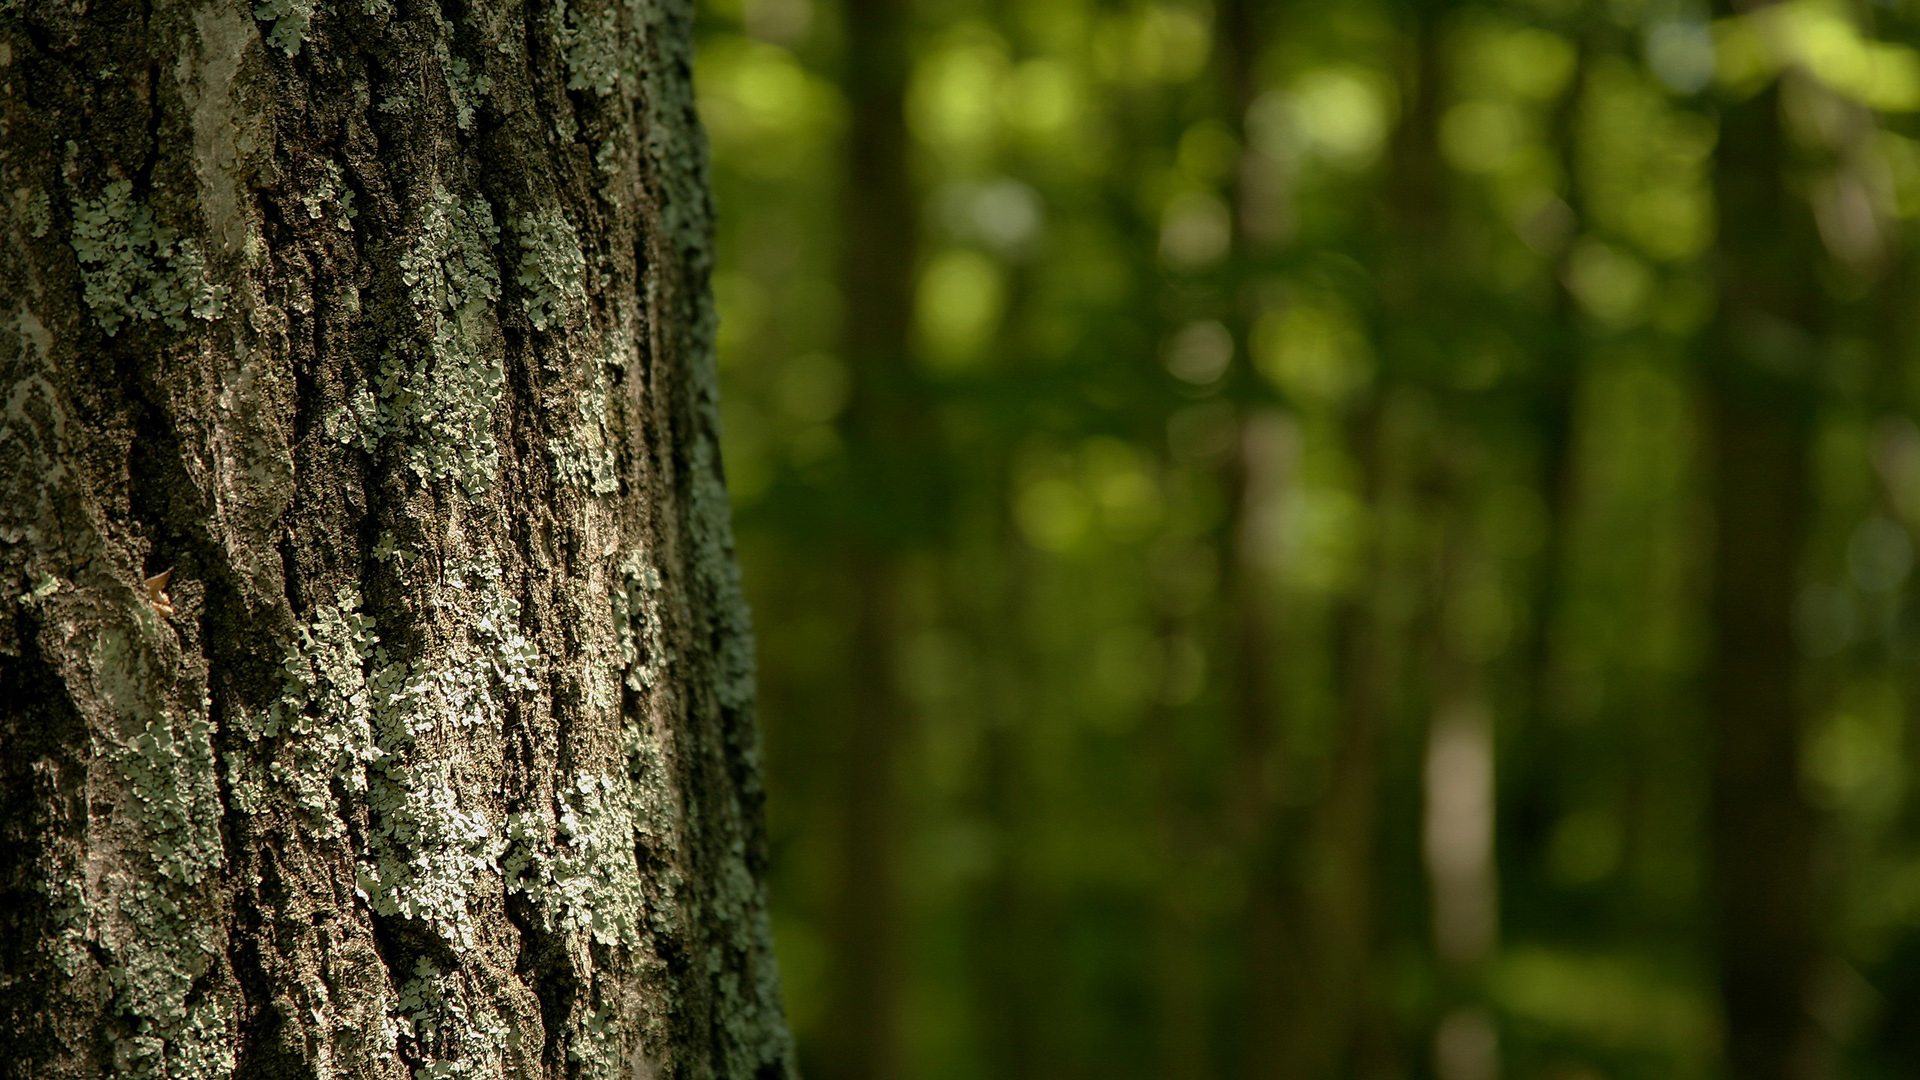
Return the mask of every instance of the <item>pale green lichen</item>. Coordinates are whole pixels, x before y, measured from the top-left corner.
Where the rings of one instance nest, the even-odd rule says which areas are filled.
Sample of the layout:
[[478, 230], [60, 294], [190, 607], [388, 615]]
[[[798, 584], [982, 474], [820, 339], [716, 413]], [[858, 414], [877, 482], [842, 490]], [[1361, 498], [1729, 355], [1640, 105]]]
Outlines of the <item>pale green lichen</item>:
[[483, 812], [463, 805], [458, 781], [445, 761], [423, 760], [416, 748], [420, 738], [442, 727], [462, 727], [498, 723], [501, 703], [490, 685], [489, 667], [467, 662], [424, 663], [393, 660], [377, 645], [369, 659], [365, 682], [377, 757], [367, 763], [365, 792], [372, 819], [371, 833], [356, 874], [358, 888], [374, 912], [422, 920], [450, 943], [468, 944], [472, 931], [468, 899], [493, 878], [503, 845]]
[[391, 563], [403, 568], [409, 566], [420, 558], [418, 552], [401, 547], [391, 532], [383, 531], [377, 540], [372, 555], [378, 562]]
[[610, 138], [603, 141], [595, 152], [594, 159], [596, 167], [600, 173], [610, 179], [616, 177], [621, 171], [620, 159], [622, 148], [620, 140]]
[[[520, 607], [501, 586], [497, 564], [448, 556], [436, 577], [419, 583], [452, 636], [411, 659], [390, 655], [351, 589], [317, 609], [288, 654], [283, 696], [252, 737], [274, 741], [268, 778], [309, 811], [331, 811], [335, 791], [364, 796], [370, 823], [357, 859], [356, 888], [373, 912], [421, 921], [449, 944], [465, 947], [473, 937], [472, 899], [497, 881], [507, 839], [440, 745], [460, 729], [499, 730], [508, 694], [533, 689], [541, 658], [519, 627]], [[489, 205], [440, 192], [428, 199], [413, 244], [398, 260], [422, 347], [398, 346], [383, 358], [372, 393], [359, 389], [325, 418], [331, 437], [373, 451], [384, 438], [397, 441], [422, 480], [451, 480], [470, 498], [484, 493], [498, 464], [490, 424], [503, 379], [490, 313], [501, 289], [493, 252], [499, 237]], [[420, 558], [383, 533], [373, 555], [407, 573]]]
[[[449, 943], [463, 948], [472, 944], [471, 897], [498, 875], [496, 862], [506, 849], [485, 815], [462, 805], [459, 785], [447, 764], [435, 762], [407, 763], [412, 756], [402, 744], [389, 760], [371, 770], [368, 800], [374, 823], [367, 851], [356, 872], [356, 887], [375, 913], [422, 921]], [[474, 704], [473, 700], [436, 702], [424, 694], [406, 703], [412, 706], [450, 705], [457, 708]], [[402, 694], [432, 691], [425, 681], [404, 686]], [[396, 724], [382, 732], [399, 744], [403, 724]], [[397, 711], [404, 724], [407, 712]]]
[[50, 200], [46, 191], [35, 191], [27, 203], [26, 217], [30, 235], [36, 239], [44, 238], [50, 232], [52, 223]]
[[63, 581], [51, 574], [43, 572], [38, 574], [31, 588], [17, 597], [18, 601], [23, 604], [34, 605], [63, 588]]
[[212, 820], [218, 813], [218, 802], [213, 783], [212, 727], [203, 715], [195, 715], [177, 725], [170, 715], [153, 718], [115, 754], [115, 762], [139, 807], [156, 869], [162, 878], [186, 887], [199, 886], [222, 863], [222, 850]]
[[621, 585], [613, 600], [613, 616], [618, 638], [626, 685], [635, 692], [651, 689], [671, 661], [657, 595], [662, 583], [658, 571], [639, 555], [630, 555], [620, 564]]
[[[356, 888], [373, 912], [419, 920], [450, 944], [463, 949], [472, 943], [472, 899], [500, 879], [497, 864], [506, 844], [482, 807], [470, 806], [462, 796], [472, 788], [420, 744], [422, 739], [463, 727], [501, 724], [505, 693], [529, 686], [538, 657], [517, 627], [518, 606], [500, 590], [496, 573], [457, 563], [435, 587], [437, 605], [466, 627], [465, 639], [430, 659], [407, 661], [389, 655], [353, 589], [340, 589], [333, 604], [320, 605], [287, 652], [282, 696], [262, 719], [239, 725], [241, 735], [268, 750], [267, 780], [233, 784], [236, 805], [247, 811], [264, 798], [268, 781], [284, 790], [325, 835], [342, 836], [337, 795], [364, 798], [369, 811], [369, 832], [356, 851]], [[416, 1078], [494, 1078], [507, 1027], [491, 1012], [469, 1008], [465, 993], [449, 993], [450, 980], [428, 966], [399, 988], [399, 1014], [409, 1052], [427, 1063], [415, 1071]], [[374, 554], [382, 561], [411, 567], [418, 558], [398, 547], [384, 534]]]
[[254, 9], [254, 18], [271, 25], [263, 40], [269, 47], [281, 49], [289, 58], [297, 53], [305, 39], [318, 5], [317, 0], [265, 0]]
[[628, 58], [623, 51], [617, 11], [609, 5], [594, 13], [580, 12], [575, 4], [555, 8], [550, 18], [550, 29], [566, 58], [569, 72], [568, 89], [590, 90], [602, 97], [610, 96], [618, 89]]
[[443, 973], [427, 958], [417, 960], [411, 976], [397, 988], [392, 1016], [397, 1022], [403, 1046], [416, 1058], [427, 1062], [414, 1070], [414, 1080], [495, 1080], [503, 1076], [498, 1059], [522, 1045], [520, 1034], [468, 990], [458, 972]]
[[347, 401], [330, 409], [322, 419], [323, 430], [328, 437], [344, 445], [355, 446], [371, 454], [377, 449], [379, 438], [384, 429], [378, 400], [370, 389], [363, 386], [351, 390]]
[[634, 852], [636, 823], [639, 819], [632, 782], [627, 775], [581, 775], [555, 798], [556, 834], [550, 838], [546, 835], [547, 814], [532, 811], [511, 816], [508, 835], [513, 844], [502, 866], [510, 888], [528, 896], [549, 932], [565, 932], [606, 945], [636, 946], [640, 940], [639, 914], [643, 907], [642, 883]]
[[316, 221], [331, 216], [337, 227], [343, 231], [353, 231], [352, 221], [358, 214], [353, 189], [346, 184], [343, 170], [337, 162], [329, 161], [324, 164], [325, 172], [322, 178], [300, 197], [310, 219]]
[[[497, 862], [507, 843], [483, 811], [464, 804], [461, 784], [447, 764], [420, 752], [420, 740], [445, 731], [502, 724], [506, 694], [533, 689], [540, 655], [518, 627], [519, 604], [501, 589], [496, 568], [455, 562], [434, 587], [436, 605], [466, 629], [463, 637], [429, 658], [406, 660], [389, 655], [353, 589], [342, 589], [301, 628], [283, 660], [283, 692], [264, 717], [243, 719], [235, 727], [267, 760], [264, 775], [245, 768], [229, 771], [235, 805], [250, 812], [261, 805], [270, 787], [284, 791], [320, 836], [344, 836], [337, 793], [364, 799], [372, 815], [366, 845], [358, 852], [357, 887], [374, 912], [420, 920], [450, 943], [465, 945], [471, 937], [470, 897], [498, 876]], [[410, 563], [416, 558], [397, 549], [386, 535], [375, 556]]]
[[[651, 935], [676, 932], [679, 913], [673, 899], [683, 882], [671, 867], [646, 880], [636, 852], [672, 819], [670, 785], [659, 748], [636, 710], [622, 710], [616, 701], [604, 700], [591, 708], [621, 716], [624, 770], [578, 773], [559, 786], [550, 803], [509, 816], [510, 849], [501, 866], [509, 889], [527, 898], [541, 927], [577, 948], [591, 945], [634, 952], [644, 950]], [[636, 690], [656, 686], [670, 661], [660, 606], [661, 577], [642, 554], [631, 553], [621, 560], [612, 602], [626, 684]], [[631, 1076], [630, 1045], [614, 1007], [587, 994], [570, 1017], [569, 1059], [583, 1080], [611, 1080]]]
[[65, 861], [56, 856], [48, 860], [56, 872], [47, 874], [37, 887], [45, 897], [53, 932], [45, 943], [56, 967], [68, 978], [78, 975], [92, 959], [87, 946], [89, 906], [81, 875], [74, 872], [72, 867], [58, 865]]
[[[114, 1076], [141, 1080], [228, 1080], [235, 1067], [235, 1019], [231, 1008], [218, 999], [210, 997], [183, 1007], [178, 1022], [163, 1026], [142, 1018], [131, 1038], [109, 1034], [109, 1044], [115, 1068]], [[115, 990], [124, 993], [136, 977], [122, 969], [114, 969], [110, 974]]]
[[569, 1050], [569, 1059], [578, 1064], [581, 1080], [625, 1080], [629, 1076], [649, 1075], [637, 1069], [626, 1069], [622, 1061], [623, 1029], [612, 1006], [604, 1006], [589, 1014], [576, 1026], [574, 1043]]
[[217, 789], [208, 700], [184, 716], [167, 709], [149, 710], [141, 687], [146, 660], [130, 638], [110, 629], [97, 637], [92, 656], [109, 704], [124, 725], [122, 741], [110, 748], [109, 758], [123, 781], [147, 856], [146, 871], [126, 881], [107, 918], [92, 933], [110, 960], [107, 971], [115, 1006], [130, 1030], [109, 1035], [116, 1075], [146, 1080], [213, 1080], [231, 1073], [231, 1015], [216, 997], [195, 993], [195, 982], [211, 969], [222, 945], [218, 928], [193, 912], [225, 864], [217, 824], [222, 812]]
[[126, 320], [160, 321], [177, 330], [185, 328], [187, 315], [204, 320], [217, 317], [224, 309], [227, 289], [207, 281], [199, 246], [156, 220], [149, 207], [133, 197], [131, 181], [118, 180], [107, 183], [99, 198], [76, 202], [71, 242], [79, 261], [84, 287], [84, 299], [105, 332], [112, 337]]
[[[520, 606], [502, 589], [497, 567], [457, 557], [444, 568], [432, 588], [434, 605], [466, 630], [464, 638], [426, 660], [392, 661], [376, 643], [364, 667], [375, 742], [383, 755], [368, 768], [367, 802], [373, 824], [357, 870], [357, 889], [376, 913], [420, 919], [456, 948], [472, 942], [471, 898], [501, 881], [500, 858], [508, 852], [508, 840], [482, 807], [468, 806], [462, 797], [473, 788], [420, 743], [461, 728], [501, 728], [507, 694], [533, 689], [541, 658], [519, 628]], [[496, 1066], [501, 1054], [517, 1045], [518, 1035], [451, 974], [443, 975], [424, 961], [398, 993], [402, 1030], [425, 1065], [415, 1070], [416, 1080], [488, 1080], [503, 1075]], [[374, 549], [375, 559], [404, 571], [420, 559], [383, 532]]]
[[[359, 613], [360, 596], [353, 589], [341, 589], [336, 604], [317, 606], [312, 622], [299, 628], [297, 641], [289, 646], [282, 663], [283, 691], [263, 718], [242, 717], [236, 728], [247, 740], [285, 739], [284, 752], [269, 765], [269, 777], [290, 793], [319, 836], [341, 836], [345, 831], [337, 815], [333, 785], [338, 782], [350, 796], [367, 792], [367, 767], [378, 762], [386, 752], [374, 742], [374, 705], [365, 670], [375, 659], [379, 641], [371, 619]], [[235, 804], [250, 813], [258, 806], [262, 792], [250, 777], [237, 777], [232, 784]]]
[[559, 210], [547, 210], [521, 217], [515, 225], [521, 256], [516, 279], [523, 292], [523, 305], [529, 320], [537, 331], [564, 326], [576, 318], [585, 308], [585, 261], [575, 230]]
[[557, 480], [564, 485], [585, 488], [595, 496], [616, 493], [619, 489], [619, 479], [607, 417], [611, 402], [605, 365], [596, 365], [595, 378], [578, 396], [577, 420], [570, 431], [550, 448]]
[[[441, 73], [443, 85], [453, 111], [456, 130], [465, 134], [473, 131], [478, 110], [493, 88], [492, 79], [454, 51], [451, 44], [455, 28], [435, 4], [427, 9], [437, 31], [432, 51]], [[398, 84], [378, 103], [380, 111], [394, 115], [416, 115], [422, 105], [420, 93], [426, 89], [423, 83], [409, 80]], [[391, 5], [384, 5], [379, 11], [370, 3], [367, 7], [368, 14], [391, 14]]]
[[[462, 132], [469, 132], [473, 130], [477, 110], [482, 101], [492, 91], [492, 81], [486, 74], [474, 72], [465, 59], [453, 53], [446, 41], [436, 43], [435, 49], [455, 114], [456, 129]], [[444, 28], [451, 31], [450, 25]]]
[[497, 469], [498, 453], [491, 429], [491, 415], [501, 396], [504, 374], [493, 344], [492, 304], [500, 297], [500, 278], [493, 254], [499, 235], [490, 206], [482, 199], [464, 200], [442, 190], [429, 199], [412, 246], [400, 258], [401, 275], [424, 336], [423, 349], [396, 348], [384, 354], [376, 379], [377, 410], [370, 429], [373, 435], [390, 435], [403, 440], [412, 470], [424, 480], [452, 480], [469, 495], [481, 495], [490, 485]]

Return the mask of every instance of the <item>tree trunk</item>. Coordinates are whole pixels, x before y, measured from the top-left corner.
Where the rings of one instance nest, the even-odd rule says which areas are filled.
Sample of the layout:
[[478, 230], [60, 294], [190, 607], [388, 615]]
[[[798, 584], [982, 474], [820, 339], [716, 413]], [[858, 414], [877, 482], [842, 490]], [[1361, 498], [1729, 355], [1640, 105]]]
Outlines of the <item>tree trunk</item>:
[[1715, 521], [1711, 610], [1712, 642], [1704, 683], [1712, 740], [1710, 843], [1727, 1075], [1760, 1080], [1819, 1076], [1822, 1036], [1806, 1005], [1818, 951], [1813, 868], [1814, 818], [1801, 795], [1799, 658], [1791, 622], [1804, 535], [1815, 508], [1810, 483], [1818, 338], [1825, 308], [1816, 272], [1820, 249], [1809, 206], [1794, 192], [1787, 174], [1793, 158], [1780, 115], [1779, 85], [1722, 111], [1715, 180], [1720, 228], [1715, 255], [1720, 309], [1705, 342], [1705, 396], [1713, 443], [1708, 476]]
[[832, 932], [831, 1029], [823, 1063], [830, 1080], [893, 1080], [901, 1070], [898, 841], [901, 808], [896, 775], [909, 712], [895, 680], [902, 572], [902, 524], [927, 520], [911, 504], [924, 418], [914, 406], [913, 371], [909, 364], [916, 236], [905, 114], [908, 5], [901, 0], [848, 0], [842, 17], [846, 41], [843, 83], [849, 110], [844, 166], [841, 285], [846, 303], [842, 334], [854, 387], [844, 426], [855, 474], [844, 553], [849, 590], [855, 598], [854, 631], [843, 671], [854, 692], [843, 752], [839, 875]]
[[704, 153], [691, 99], [689, 2], [442, 4], [413, 0], [81, 4], [26, 0], [0, 15], [0, 168], [5, 177], [0, 398], [0, 1076], [93, 1078], [786, 1077], [793, 1074], [765, 914], [752, 659], [718, 458]]

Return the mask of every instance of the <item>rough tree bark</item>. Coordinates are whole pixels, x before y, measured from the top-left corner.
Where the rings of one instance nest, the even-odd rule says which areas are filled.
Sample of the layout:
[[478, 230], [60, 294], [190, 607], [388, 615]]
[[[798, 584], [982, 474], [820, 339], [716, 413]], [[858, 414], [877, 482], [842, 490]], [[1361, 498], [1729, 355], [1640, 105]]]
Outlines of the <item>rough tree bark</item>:
[[0, 1076], [93, 1078], [788, 1077], [793, 1073], [764, 912], [751, 653], [717, 456], [704, 152], [690, 97], [690, 0], [156, 0], [147, 4], [20, 0], [0, 5], [0, 591]]

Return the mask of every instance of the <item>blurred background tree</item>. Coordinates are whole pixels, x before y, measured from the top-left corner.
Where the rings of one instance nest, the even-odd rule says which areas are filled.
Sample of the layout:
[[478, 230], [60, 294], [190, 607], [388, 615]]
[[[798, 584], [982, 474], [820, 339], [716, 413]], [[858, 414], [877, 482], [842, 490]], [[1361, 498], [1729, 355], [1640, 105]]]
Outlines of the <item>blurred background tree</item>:
[[1920, 207], [1920, 12], [1904, 0], [1710, 4], [1692, 0], [706, 0], [699, 78], [718, 195], [726, 454], [760, 640], [778, 940], [804, 1066], [814, 1080], [1154, 1078], [1899, 1078], [1920, 1073], [1920, 655], [1911, 530], [1920, 526], [1920, 292], [1910, 242]]

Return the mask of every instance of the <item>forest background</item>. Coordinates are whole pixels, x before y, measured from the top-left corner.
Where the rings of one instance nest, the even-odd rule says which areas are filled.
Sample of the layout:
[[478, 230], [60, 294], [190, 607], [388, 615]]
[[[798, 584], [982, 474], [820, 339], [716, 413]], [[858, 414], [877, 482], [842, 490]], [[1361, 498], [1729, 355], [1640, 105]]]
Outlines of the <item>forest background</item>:
[[1920, 807], [1912, 797], [1920, 684], [1911, 530], [1920, 524], [1920, 287], [1912, 242], [1920, 201], [1920, 12], [1903, 0], [1713, 8], [1680, 0], [1217, 0], [705, 0], [698, 77], [717, 190], [725, 455], [760, 646], [777, 944], [806, 1074], [816, 1080], [1282, 1077], [1613, 1078], [1908, 1076], [1920, 1054]]

